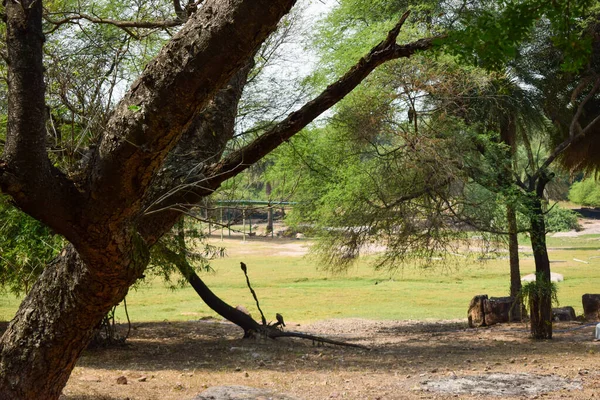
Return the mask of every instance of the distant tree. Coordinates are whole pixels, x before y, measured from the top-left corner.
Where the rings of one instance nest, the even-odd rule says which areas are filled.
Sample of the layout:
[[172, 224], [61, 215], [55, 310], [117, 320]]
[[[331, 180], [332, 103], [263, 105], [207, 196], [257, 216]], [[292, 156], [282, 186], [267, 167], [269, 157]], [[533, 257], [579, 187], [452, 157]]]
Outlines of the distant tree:
[[[593, 2], [546, 2], [529, 1], [516, 3], [474, 2], [464, 6], [461, 13], [446, 12], [444, 19], [432, 28], [428, 17], [410, 33], [452, 27], [444, 45], [463, 62], [447, 62], [448, 56], [437, 56], [438, 73], [423, 60], [390, 64], [367, 82], [371, 85], [339, 106], [327, 129], [326, 134], [335, 138], [323, 146], [325, 156], [315, 156], [306, 151], [299, 156], [300, 164], [316, 159], [306, 169], [311, 173], [307, 190], [314, 196], [304, 196], [307, 207], [315, 210], [309, 222], [326, 227], [323, 251], [334, 265], [339, 266], [355, 258], [360, 248], [375, 237], [388, 248], [382, 261], [391, 262], [410, 256], [433, 256], [459, 237], [447, 234], [461, 222], [489, 232], [511, 233], [513, 254], [516, 254], [516, 231], [527, 230], [531, 238], [541, 287], [550, 283], [550, 267], [545, 240], [548, 212], [555, 212], [546, 203], [546, 188], [556, 174], [549, 168], [559, 160], [573, 168], [593, 168], [597, 159], [589, 152], [581, 156], [592, 145], [598, 119], [597, 107], [593, 107], [598, 92], [595, 44], [597, 19]], [[343, 1], [329, 19], [331, 34], [341, 36], [365, 36], [385, 23], [386, 15], [375, 11], [358, 16], [353, 12], [363, 1]], [[543, 299], [536, 299], [531, 335], [536, 338], [552, 338], [551, 297], [542, 290]], [[327, 49], [332, 69], [344, 64], [349, 41], [338, 48]], [[498, 70], [511, 71], [517, 80], [530, 86], [498, 85]], [[339, 152], [340, 130], [353, 139], [352, 154]], [[520, 274], [512, 269], [513, 295], [518, 292]], [[531, 130], [532, 119], [521, 111], [531, 110], [538, 121]], [[473, 63], [493, 71], [477, 74]], [[525, 217], [526, 225], [518, 228], [518, 212]], [[321, 148], [313, 137], [305, 148]], [[498, 214], [498, 204], [505, 204], [504, 216]], [[349, 30], [343, 25], [356, 21]]]

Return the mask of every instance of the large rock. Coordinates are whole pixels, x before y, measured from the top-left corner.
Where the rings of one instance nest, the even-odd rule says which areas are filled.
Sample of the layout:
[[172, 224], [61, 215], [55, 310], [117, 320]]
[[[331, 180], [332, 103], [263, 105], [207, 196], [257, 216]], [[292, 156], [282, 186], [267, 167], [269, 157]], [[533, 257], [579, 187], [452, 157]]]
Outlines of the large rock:
[[553, 320], [558, 321], [572, 321], [576, 320], [576, 316], [575, 311], [573, 307], [567, 306], [568, 307], [553, 308], [552, 311], [553, 316]]
[[584, 294], [582, 297], [583, 308], [585, 317], [588, 320], [596, 320], [596, 321], [600, 320], [600, 294]]
[[496, 324], [509, 322], [509, 315], [515, 299], [511, 297], [494, 297], [490, 298], [486, 295], [477, 295], [470, 302], [468, 313], [468, 321], [469, 327], [477, 327], [488, 326]]
[[259, 399], [280, 400], [301, 400], [299, 399], [288, 395], [275, 393], [269, 390], [261, 389], [245, 386], [234, 385], [232, 386], [218, 386], [210, 387], [191, 400], [255, 400]]

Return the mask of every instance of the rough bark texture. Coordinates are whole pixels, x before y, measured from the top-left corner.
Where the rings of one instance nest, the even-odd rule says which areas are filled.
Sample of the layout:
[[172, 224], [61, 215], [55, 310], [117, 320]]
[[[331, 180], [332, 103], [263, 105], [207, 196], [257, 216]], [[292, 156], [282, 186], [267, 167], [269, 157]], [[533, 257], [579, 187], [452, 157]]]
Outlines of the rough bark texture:
[[0, 399], [57, 399], [68, 379], [77, 359], [94, 333], [94, 329], [110, 308], [124, 297], [129, 287], [141, 274], [147, 262], [145, 246], [141, 245], [139, 254], [122, 255], [111, 261], [115, 264], [95, 265], [85, 265], [72, 247], [68, 248], [46, 268], [38, 282], [22, 303], [17, 314], [8, 327], [0, 343]]
[[[58, 232], [76, 241], [79, 236], [74, 226], [77, 219], [79, 194], [61, 172], [53, 168], [46, 154], [46, 116], [44, 70], [42, 59], [42, 48], [44, 40], [41, 23], [43, 9], [40, 1], [25, 0], [21, 2], [8, 1], [6, 5], [7, 50], [10, 61], [8, 65], [8, 118], [6, 143], [3, 156], [0, 162], [0, 189], [14, 198], [20, 208], [36, 218], [50, 225]], [[54, 212], [48, 213], [49, 207]]]
[[485, 310], [485, 322], [487, 326], [489, 326], [500, 323], [504, 323], [509, 322], [510, 318], [509, 317], [510, 311], [514, 303], [514, 298], [510, 297], [491, 297], [484, 306]]
[[204, 185], [206, 167], [220, 159], [229, 141], [233, 138], [238, 106], [248, 76], [254, 64], [252, 57], [246, 63], [208, 105], [193, 120], [185, 130], [179, 142], [166, 159], [164, 165], [155, 177], [144, 201], [144, 213], [138, 228], [145, 240], [150, 244], [154, 243], [181, 217], [182, 213], [188, 210], [213, 191]]
[[196, 115], [206, 106], [216, 92], [228, 82], [275, 27], [277, 23], [296, 1], [290, 0], [266, 1], [231, 0], [227, 1], [207, 1], [147, 67], [117, 107], [107, 126], [105, 133], [90, 164], [89, 177], [86, 187], [94, 201], [90, 202], [91, 212], [100, 203], [111, 210], [109, 216], [101, 215], [91, 219], [91, 223], [105, 223], [114, 220], [127, 220], [137, 214], [142, 206], [144, 195], [167, 155]]
[[488, 299], [488, 295], [477, 295], [471, 300], [468, 311], [468, 324], [470, 328], [481, 327], [486, 326], [485, 321], [485, 310], [484, 306]]
[[470, 328], [489, 326], [500, 323], [505, 323], [510, 321], [510, 311], [514, 304], [515, 299], [511, 297], [492, 297], [490, 298], [486, 295], [477, 295], [470, 302], [468, 313], [468, 323]]
[[78, 188], [50, 165], [45, 148], [45, 115], [43, 73], [41, 65], [43, 37], [41, 30], [42, 5], [41, 1], [7, 2], [9, 62], [11, 66], [9, 124], [5, 152], [0, 163], [0, 184], [3, 192], [10, 194], [19, 206], [67, 237], [73, 244], [47, 268], [25, 300], [0, 341], [0, 399], [57, 399], [79, 355], [91, 337], [94, 328], [110, 308], [122, 300], [131, 284], [140, 277], [148, 261], [147, 243], [137, 234], [135, 226], [147, 188], [166, 156], [198, 112], [247, 60], [293, 4], [294, 0], [232, 0], [228, 1], [208, 1], [148, 67], [116, 109], [88, 169], [87, 180], [78, 183]]
[[[535, 189], [535, 196], [531, 200], [530, 211], [531, 215], [530, 220], [531, 225], [530, 236], [535, 262], [537, 279], [535, 284], [540, 284], [546, 287], [550, 287], [551, 279], [550, 263], [546, 243], [546, 230], [542, 205], [542, 200], [545, 187], [549, 180], [545, 175], [538, 179]], [[529, 297], [530, 307], [531, 334], [534, 339], [552, 339], [552, 297], [549, 290], [537, 292], [541, 295], [534, 295]]]

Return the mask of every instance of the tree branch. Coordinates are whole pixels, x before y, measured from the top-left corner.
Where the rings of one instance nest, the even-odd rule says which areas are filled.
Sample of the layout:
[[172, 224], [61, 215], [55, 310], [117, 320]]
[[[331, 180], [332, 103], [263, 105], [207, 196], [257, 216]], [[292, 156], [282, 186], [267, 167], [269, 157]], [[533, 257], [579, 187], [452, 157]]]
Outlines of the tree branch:
[[[90, 162], [87, 187], [93, 200], [87, 207], [91, 221], [102, 224], [108, 220], [123, 222], [140, 211], [145, 193], [168, 153], [174, 146], [195, 115], [204, 108], [217, 91], [224, 86], [268, 35], [274, 30], [278, 22], [296, 1], [292, 0], [234, 0], [226, 2], [211, 0], [199, 9], [147, 67], [116, 108], [106, 127], [100, 143]], [[98, 213], [98, 205], [107, 211]]]
[[0, 162], [0, 189], [11, 196], [20, 208], [75, 243], [80, 239], [77, 231], [79, 206], [81, 197], [70, 180], [50, 163], [46, 148], [46, 129], [45, 125], [48, 114], [45, 103], [45, 91], [43, 58], [42, 6], [39, 0], [24, 0], [20, 2], [6, 2], [7, 28], [8, 72], [8, 123], [3, 158]]
[[[63, 25], [71, 23], [76, 23], [82, 20], [98, 24], [102, 24], [111, 25], [122, 29], [130, 35], [138, 37], [128, 28], [151, 29], [155, 29], [175, 27], [183, 24], [185, 21], [179, 18], [175, 19], [160, 20], [154, 21], [132, 21], [107, 19], [98, 17], [83, 13], [78, 13], [74, 12], [62, 18], [55, 20], [51, 18], [54, 14], [50, 13], [44, 16], [44, 20], [50, 24], [54, 25], [47, 33], [51, 33], [57, 30]], [[65, 13], [61, 13], [63, 16]]]
[[417, 52], [429, 49], [433, 46], [433, 41], [437, 38], [426, 38], [404, 45], [397, 45], [395, 41], [403, 24], [408, 16], [408, 11], [402, 17], [398, 23], [388, 34], [385, 40], [377, 45], [341, 78], [336, 82], [326, 88], [321, 94], [298, 110], [292, 113], [288, 117], [257, 139], [239, 150], [232, 153], [219, 163], [211, 166], [207, 173], [207, 186], [217, 188], [221, 182], [242, 172], [305, 127], [321, 114], [337, 103], [363, 81], [376, 67], [390, 60], [401, 58], [408, 58]]

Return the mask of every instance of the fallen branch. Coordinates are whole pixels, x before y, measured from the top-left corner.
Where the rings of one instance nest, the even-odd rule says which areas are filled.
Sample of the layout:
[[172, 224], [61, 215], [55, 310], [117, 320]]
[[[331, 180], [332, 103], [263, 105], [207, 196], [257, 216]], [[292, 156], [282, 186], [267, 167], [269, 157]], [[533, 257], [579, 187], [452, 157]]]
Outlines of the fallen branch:
[[362, 345], [335, 340], [313, 335], [300, 332], [288, 331], [282, 331], [276, 328], [276, 331], [269, 335], [270, 338], [275, 339], [278, 337], [292, 337], [310, 340], [317, 342], [349, 347], [357, 348], [366, 350], [370, 350], [370, 348]]
[[[364, 346], [326, 338], [300, 332], [287, 332], [282, 330], [283, 318], [273, 325], [267, 324], [261, 310], [261, 315], [265, 323], [261, 324], [256, 321], [249, 315], [236, 308], [232, 307], [217, 296], [212, 292], [195, 272], [192, 266], [183, 258], [165, 246], [161, 250], [166, 254], [170, 254], [170, 259], [175, 265], [206, 304], [214, 311], [222, 317], [231, 322], [237, 325], [244, 330], [244, 338], [267, 337], [265, 338], [276, 339], [280, 337], [292, 337], [309, 340], [317, 342], [363, 349], [369, 349]], [[156, 245], [161, 246], [160, 242]]]

